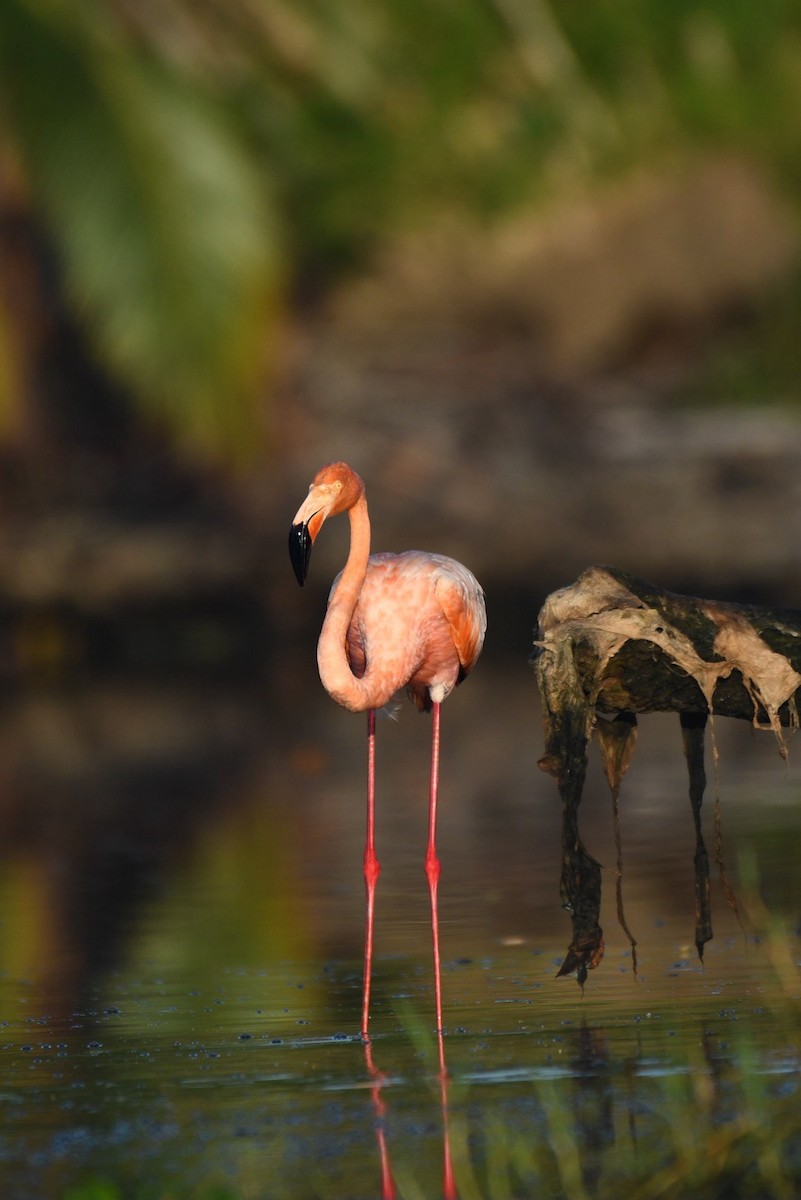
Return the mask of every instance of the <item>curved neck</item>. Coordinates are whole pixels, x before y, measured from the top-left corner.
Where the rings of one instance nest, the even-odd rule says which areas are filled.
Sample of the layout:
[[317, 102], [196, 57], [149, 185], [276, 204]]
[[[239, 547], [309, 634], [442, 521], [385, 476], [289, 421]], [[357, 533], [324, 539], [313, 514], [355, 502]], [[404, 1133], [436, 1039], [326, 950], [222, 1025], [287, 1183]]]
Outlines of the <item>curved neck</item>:
[[334, 700], [352, 711], [363, 711], [371, 707], [364, 682], [356, 677], [351, 670], [346, 651], [347, 633], [365, 576], [370, 550], [370, 525], [366, 499], [362, 494], [349, 511], [350, 531], [350, 546], [347, 562], [329, 602], [318, 645], [318, 667], [322, 683]]

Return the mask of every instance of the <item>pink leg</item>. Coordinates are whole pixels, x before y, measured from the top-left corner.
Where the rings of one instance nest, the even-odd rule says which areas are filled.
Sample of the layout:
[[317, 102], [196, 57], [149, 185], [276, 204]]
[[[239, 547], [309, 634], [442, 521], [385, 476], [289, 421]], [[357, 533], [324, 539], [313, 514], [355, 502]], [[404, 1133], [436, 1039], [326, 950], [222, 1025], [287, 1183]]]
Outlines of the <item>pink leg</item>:
[[442, 1026], [441, 969], [439, 945], [438, 910], [437, 896], [440, 873], [440, 862], [436, 853], [436, 825], [438, 794], [440, 743], [441, 705], [434, 702], [432, 710], [432, 742], [429, 811], [429, 834], [425, 865], [430, 890], [433, 950], [435, 981], [436, 1026], [439, 1060], [439, 1074], [443, 1128], [443, 1194], [444, 1200], [456, 1200], [456, 1191], [451, 1156], [448, 1103], [449, 1078], [447, 1071]]
[[[435, 983], [436, 1027], [438, 1035], [442, 1030], [442, 1013], [438, 913], [438, 883], [440, 875], [440, 863], [436, 851], [436, 825], [439, 769], [440, 731], [440, 704], [435, 702], [432, 711], [432, 742], [429, 805], [429, 826], [428, 843], [425, 861], [425, 869], [429, 884]], [[444, 1070], [444, 1061], [440, 1065]]]
[[364, 875], [366, 890], [366, 915], [361, 1035], [363, 1039], [368, 1040], [369, 1008], [371, 983], [375, 891], [380, 872], [380, 867], [375, 851], [375, 710], [369, 710], [367, 715], [368, 747], [367, 825], [364, 858]]

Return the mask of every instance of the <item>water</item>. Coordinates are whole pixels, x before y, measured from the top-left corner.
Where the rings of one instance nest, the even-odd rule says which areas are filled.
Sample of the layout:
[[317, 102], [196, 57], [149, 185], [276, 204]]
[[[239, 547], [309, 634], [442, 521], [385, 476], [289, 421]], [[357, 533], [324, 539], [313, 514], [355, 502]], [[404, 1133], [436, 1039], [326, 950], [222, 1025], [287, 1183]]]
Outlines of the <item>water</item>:
[[[694, 948], [693, 835], [677, 718], [647, 717], [622, 795], [625, 913], [638, 943], [638, 976], [614, 907], [615, 854], [610, 802], [594, 761], [583, 806], [582, 833], [589, 849], [604, 865], [605, 958], [584, 987], [555, 976], [570, 939], [569, 920], [559, 907], [560, 815], [555, 785], [535, 768], [543, 739], [533, 677], [529, 669], [483, 667], [445, 706], [443, 715], [441, 928], [447, 1077], [434, 1032], [427, 893], [422, 866], [426, 829], [428, 722], [409, 708], [378, 727], [378, 851], [381, 858], [371, 1048], [358, 1040], [361, 976], [364, 725], [321, 695], [310, 664], [279, 697], [277, 687], [118, 684], [18, 696], [0, 721], [0, 1050], [0, 1177], [4, 1197], [344, 1197], [441, 1195], [448, 1163], [460, 1196], [597, 1195], [678, 1195], [691, 1185], [669, 1174], [694, 1138], [731, 1173], [741, 1148], [781, 1185], [796, 1151], [793, 1130], [782, 1132], [783, 1160], [774, 1168], [756, 1126], [780, 1127], [797, 1100], [801, 817], [799, 767], [782, 763], [770, 735], [717, 721], [723, 849], [741, 911], [736, 915], [713, 880], [713, 938], [700, 965]], [[709, 846], [714, 845], [714, 777], [704, 815]]]

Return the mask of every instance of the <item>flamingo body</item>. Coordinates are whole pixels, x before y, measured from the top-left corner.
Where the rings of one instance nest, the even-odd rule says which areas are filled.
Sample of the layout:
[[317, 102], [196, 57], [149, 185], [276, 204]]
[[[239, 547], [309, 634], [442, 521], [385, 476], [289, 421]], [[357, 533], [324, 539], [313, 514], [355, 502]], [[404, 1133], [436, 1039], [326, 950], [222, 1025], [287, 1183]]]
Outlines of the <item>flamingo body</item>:
[[[442, 702], [467, 675], [480, 655], [486, 625], [483, 594], [474, 576], [459, 562], [446, 556], [418, 551], [399, 553], [380, 553], [369, 556], [366, 573], [347, 632], [347, 653], [352, 672], [362, 679], [371, 663], [371, 691], [363, 700], [366, 709], [382, 707], [404, 686], [420, 711], [430, 711], [433, 701]], [[338, 585], [339, 575], [332, 588], [332, 596]]]
[[305, 582], [312, 546], [326, 518], [348, 512], [351, 535], [347, 564], [333, 583], [316, 655], [322, 683], [332, 698], [348, 710], [368, 712], [368, 743], [367, 831], [364, 860], [367, 906], [361, 1034], [368, 1040], [374, 901], [380, 867], [375, 852], [375, 711], [388, 703], [404, 687], [421, 710], [432, 712], [432, 744], [429, 801], [429, 835], [425, 863], [430, 892], [434, 959], [437, 1030], [441, 1040], [442, 1019], [437, 894], [440, 870], [435, 841], [438, 792], [441, 703], [472, 669], [482, 649], [486, 628], [484, 593], [470, 570], [450, 557], [419, 551], [370, 554], [370, 526], [363, 481], [345, 462], [331, 463], [316, 475], [290, 529], [289, 552], [299, 584]]

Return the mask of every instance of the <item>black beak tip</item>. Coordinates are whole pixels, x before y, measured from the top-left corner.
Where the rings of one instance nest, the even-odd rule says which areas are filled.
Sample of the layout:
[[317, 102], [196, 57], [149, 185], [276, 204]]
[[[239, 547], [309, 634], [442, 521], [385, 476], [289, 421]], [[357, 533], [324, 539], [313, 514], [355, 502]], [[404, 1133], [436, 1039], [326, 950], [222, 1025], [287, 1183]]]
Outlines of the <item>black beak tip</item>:
[[313, 543], [306, 524], [301, 523], [291, 526], [289, 534], [289, 555], [298, 583], [302, 588], [306, 578]]

